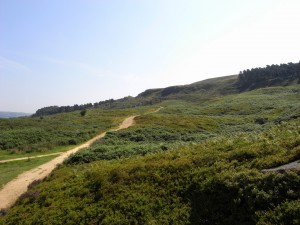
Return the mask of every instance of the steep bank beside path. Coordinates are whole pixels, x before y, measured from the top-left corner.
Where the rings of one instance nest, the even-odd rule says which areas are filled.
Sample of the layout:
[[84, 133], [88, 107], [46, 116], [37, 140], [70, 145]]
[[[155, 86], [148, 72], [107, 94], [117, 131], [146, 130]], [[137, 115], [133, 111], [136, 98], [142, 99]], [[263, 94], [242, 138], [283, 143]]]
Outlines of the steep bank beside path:
[[[75, 148], [63, 153], [59, 156], [48, 162], [35, 168], [25, 172], [21, 174], [16, 178], [5, 185], [0, 191], [0, 208], [7, 208], [14, 204], [21, 194], [27, 191], [27, 186], [35, 180], [42, 179], [49, 175], [56, 165], [62, 163], [66, 159], [72, 154], [80, 150], [80, 149], [90, 147], [91, 144], [97, 140], [104, 137], [107, 134], [104, 132], [93, 138], [81, 145]], [[116, 131], [127, 128], [134, 125], [134, 118], [137, 116], [130, 116], [121, 123], [118, 128], [110, 130], [112, 131]]]

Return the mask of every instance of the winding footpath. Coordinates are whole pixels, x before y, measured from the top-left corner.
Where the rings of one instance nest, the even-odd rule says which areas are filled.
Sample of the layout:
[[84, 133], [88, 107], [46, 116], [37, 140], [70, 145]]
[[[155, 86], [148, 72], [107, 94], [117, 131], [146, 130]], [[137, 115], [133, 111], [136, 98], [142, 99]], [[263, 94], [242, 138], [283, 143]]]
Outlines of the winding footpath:
[[34, 156], [24, 157], [17, 158], [4, 160], [0, 160], [0, 163], [5, 163], [15, 161], [25, 160], [44, 157], [55, 155], [59, 155], [63, 153], [64, 152], [58, 152], [54, 153], [46, 154]]
[[[81, 145], [75, 148], [63, 153], [57, 157], [46, 163], [41, 165], [36, 168], [32, 169], [21, 174], [13, 180], [7, 183], [0, 191], [0, 209], [4, 208], [8, 208], [14, 204], [21, 194], [25, 193], [29, 184], [35, 180], [42, 179], [49, 175], [56, 166], [61, 163], [71, 155], [84, 148], [90, 147], [92, 143], [99, 139], [103, 138], [107, 134], [104, 132], [93, 138]], [[130, 116], [123, 121], [118, 128], [109, 131], [116, 131], [127, 128], [134, 125], [134, 118], [137, 116]], [[160, 110], [160, 108], [157, 110], [156, 111]]]
[[[57, 153], [42, 154], [44, 155], [30, 156], [17, 158], [2, 160], [0, 160], [0, 164], [3, 163], [11, 162], [14, 161], [18, 161], [31, 159], [44, 157], [56, 155], [59, 155], [65, 152], [55, 152]], [[149, 114], [155, 113], [159, 111], [165, 107], [161, 107], [153, 111], [148, 113]], [[116, 131], [117, 129], [116, 130], [112, 130], [112, 131]], [[122, 129], [124, 129], [123, 127]]]

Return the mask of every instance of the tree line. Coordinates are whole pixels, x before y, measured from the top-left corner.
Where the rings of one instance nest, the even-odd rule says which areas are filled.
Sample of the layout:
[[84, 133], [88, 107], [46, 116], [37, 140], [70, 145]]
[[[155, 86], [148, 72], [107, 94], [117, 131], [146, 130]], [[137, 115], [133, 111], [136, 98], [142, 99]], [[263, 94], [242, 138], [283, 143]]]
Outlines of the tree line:
[[115, 100], [113, 99], [102, 101], [95, 103], [94, 104], [90, 103], [80, 105], [76, 104], [72, 106], [50, 106], [39, 109], [36, 112], [33, 116], [34, 117], [50, 115], [61, 113], [72, 112], [77, 111], [81, 111], [80, 115], [84, 116], [81, 113], [88, 109], [98, 108], [115, 109], [132, 108], [140, 106], [151, 105], [158, 103], [162, 101], [160, 98], [156, 99], [149, 99], [141, 97], [134, 97], [128, 96], [123, 98]]
[[102, 101], [92, 104], [93, 103], [89, 103], [80, 105], [76, 104], [72, 106], [52, 106], [44, 107], [40, 109], [39, 108], [33, 116], [38, 116], [51, 115], [60, 113], [71, 112], [76, 111], [89, 109], [94, 108], [105, 107], [109, 107], [117, 100], [111, 99], [103, 101]]
[[248, 69], [240, 72], [238, 78], [238, 83], [237, 81], [238, 86], [241, 91], [250, 90], [263, 87], [279, 85], [287, 85], [292, 82], [297, 81], [297, 83], [300, 83], [300, 62], [298, 63], [292, 63], [276, 65], [268, 65], [265, 67], [254, 68], [250, 70]]

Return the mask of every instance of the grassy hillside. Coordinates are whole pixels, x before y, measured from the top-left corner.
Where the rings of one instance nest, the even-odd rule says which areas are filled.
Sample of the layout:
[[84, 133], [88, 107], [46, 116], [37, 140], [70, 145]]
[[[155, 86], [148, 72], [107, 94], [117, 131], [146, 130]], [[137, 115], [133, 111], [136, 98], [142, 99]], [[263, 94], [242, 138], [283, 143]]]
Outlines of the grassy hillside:
[[14, 161], [7, 163], [0, 163], [0, 188], [23, 172], [37, 167], [49, 161], [58, 156], [52, 155], [54, 156], [48, 156], [40, 158], [29, 158], [25, 160], [15, 161]]
[[198, 101], [201, 100], [205, 101], [214, 97], [230, 93], [234, 93], [238, 91], [238, 87], [236, 84], [238, 81], [238, 76], [226, 76], [228, 77], [223, 77], [211, 79], [206, 80], [187, 85], [177, 86], [173, 86], [165, 88], [159, 89], [150, 89], [143, 92], [135, 97], [128, 96], [120, 99], [115, 100], [111, 99], [94, 103], [95, 104], [90, 103], [82, 105], [66, 106], [51, 106], [42, 108], [38, 110], [33, 116], [37, 117], [47, 115], [57, 114], [62, 113], [76, 111], [84, 109], [98, 108], [107, 109], [123, 109], [134, 108], [142, 106], [149, 106], [157, 104], [163, 101], [172, 99], [189, 101], [194, 100]]
[[70, 112], [85, 109], [95, 108], [118, 109], [130, 108], [139, 106], [152, 105], [160, 103], [167, 100], [176, 100], [193, 101], [197, 102], [210, 100], [218, 96], [222, 96], [230, 94], [239, 93], [266, 87], [273, 87], [294, 85], [300, 83], [300, 62], [298, 63], [292, 63], [268, 66], [261, 68], [254, 68], [250, 70], [248, 69], [240, 72], [239, 75], [227, 76], [216, 78], [206, 80], [186, 85], [166, 87], [167, 88], [151, 89], [147, 90], [134, 97], [130, 96], [115, 100], [111, 99], [94, 103], [95, 104], [90, 103], [81, 105], [67, 106], [60, 106], [62, 107], [55, 106], [45, 107], [36, 111], [35, 116], [39, 116], [55, 114], [65, 112]]
[[[175, 150], [152, 154], [141, 157], [132, 157], [125, 159], [96, 161], [92, 163], [73, 166], [64, 166], [58, 169], [46, 180], [28, 191], [1, 221], [5, 224], [21, 224], [23, 220], [30, 224], [171, 224], [299, 224], [299, 173], [295, 172], [261, 174], [258, 169], [274, 164], [278, 160], [282, 161], [283, 156], [293, 155], [297, 146], [289, 146], [290, 142], [279, 144], [291, 131], [290, 140], [299, 135], [299, 131], [292, 126], [279, 128], [273, 131], [273, 139], [267, 138], [268, 132], [258, 136], [241, 136], [230, 139], [221, 139], [217, 141], [181, 148]], [[264, 149], [266, 140], [273, 142], [269, 149]]]
[[[160, 112], [137, 117], [135, 126], [119, 132], [111, 132], [103, 139], [97, 142], [90, 148], [80, 151], [71, 157], [42, 182], [31, 187], [10, 210], [1, 212], [4, 216], [0, 218], [0, 224], [216, 224], [266, 224], [300, 224], [300, 174], [298, 170], [280, 173], [260, 173], [262, 169], [279, 165], [300, 158], [300, 86], [270, 87], [239, 93], [226, 87], [235, 82], [236, 77], [226, 77], [208, 81], [204, 89], [203, 82], [195, 84], [199, 90], [189, 92], [184, 85], [179, 91], [172, 91], [164, 101], [153, 107], [164, 106]], [[155, 90], [142, 93], [144, 98], [153, 98], [162, 94], [164, 90]], [[227, 93], [221, 95], [222, 90]]]
[[223, 137], [230, 137], [243, 133], [253, 133], [258, 134], [279, 124], [292, 121], [296, 122], [300, 121], [300, 103], [298, 99], [300, 96], [300, 86], [283, 87], [262, 89], [236, 95], [232, 95], [197, 104], [191, 102], [177, 101], [167, 101], [161, 104], [165, 107], [157, 114], [144, 115], [137, 118], [135, 127], [116, 133], [109, 133], [105, 138], [94, 144], [93, 148], [82, 151], [70, 158], [69, 161], [75, 163], [82, 158], [82, 159], [89, 163], [95, 156], [98, 159], [108, 159], [121, 157], [125, 157], [132, 154], [144, 155], [148, 152], [155, 152], [173, 148], [177, 146], [182, 146], [199, 143], [213, 139]]
[[206, 100], [210, 99], [216, 96], [224, 95], [237, 92], [236, 85], [237, 80], [239, 76], [226, 76], [224, 77], [214, 78], [190, 84], [189, 85], [175, 86], [159, 89], [150, 89], [143, 92], [136, 97], [137, 100], [142, 102], [144, 100], [152, 101], [173, 100], [171, 99], [180, 100], [193, 101]]
[[134, 110], [120, 110], [116, 111], [110, 110], [94, 109], [96, 110], [88, 110], [86, 115], [82, 116], [79, 111], [75, 112], [59, 114], [49, 116], [26, 118], [4, 119], [0, 119], [0, 156], [2, 151], [10, 152], [11, 154], [37, 152], [44, 152], [59, 146], [75, 145], [81, 143], [86, 140], [105, 130], [118, 125], [125, 117], [134, 113]]

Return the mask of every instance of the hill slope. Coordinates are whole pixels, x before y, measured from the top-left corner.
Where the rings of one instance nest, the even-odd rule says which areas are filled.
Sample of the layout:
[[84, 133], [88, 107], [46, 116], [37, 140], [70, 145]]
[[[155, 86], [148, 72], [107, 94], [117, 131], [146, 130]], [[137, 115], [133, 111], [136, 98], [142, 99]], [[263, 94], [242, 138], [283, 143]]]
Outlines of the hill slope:
[[110, 99], [105, 101], [101, 101], [94, 104], [90, 103], [82, 105], [66, 106], [54, 106], [46, 107], [38, 110], [33, 116], [39, 116], [48, 115], [65, 112], [70, 112], [78, 110], [94, 108], [127, 108], [140, 106], [157, 104], [163, 101], [172, 99], [190, 101], [205, 101], [213, 98], [217, 96], [225, 96], [223, 95], [238, 93], [265, 87], [280, 86], [285, 86], [299, 83], [300, 73], [300, 63], [289, 63], [287, 64], [273, 65], [262, 68], [257, 68], [245, 70], [238, 75], [228, 76], [210, 79], [190, 84], [189, 85], [173, 86], [165, 88], [147, 90], [134, 97], [129, 96], [116, 100]]
[[[69, 158], [46, 179], [31, 185], [29, 189], [9, 211], [2, 210], [1, 224], [21, 224], [25, 221], [29, 224], [201, 224], [239, 225], [300, 224], [300, 172], [296, 170], [279, 173], [261, 173], [262, 169], [274, 167], [300, 158], [300, 88], [295, 77], [286, 80], [283, 86], [276, 82], [270, 87], [260, 87], [260, 82], [241, 90], [243, 82], [235, 75], [172, 88], [148, 90], [133, 99], [128, 99], [121, 104], [130, 104], [139, 99], [147, 101], [161, 99], [153, 108], [164, 107], [159, 113], [138, 116], [134, 127], [115, 133], [108, 132], [106, 137]], [[62, 117], [70, 114], [66, 113], [58, 115]], [[138, 106], [133, 110], [141, 110]]]
[[12, 112], [0, 111], [0, 118], [9, 118], [22, 117], [29, 116], [32, 115], [28, 113], [16, 112]]

